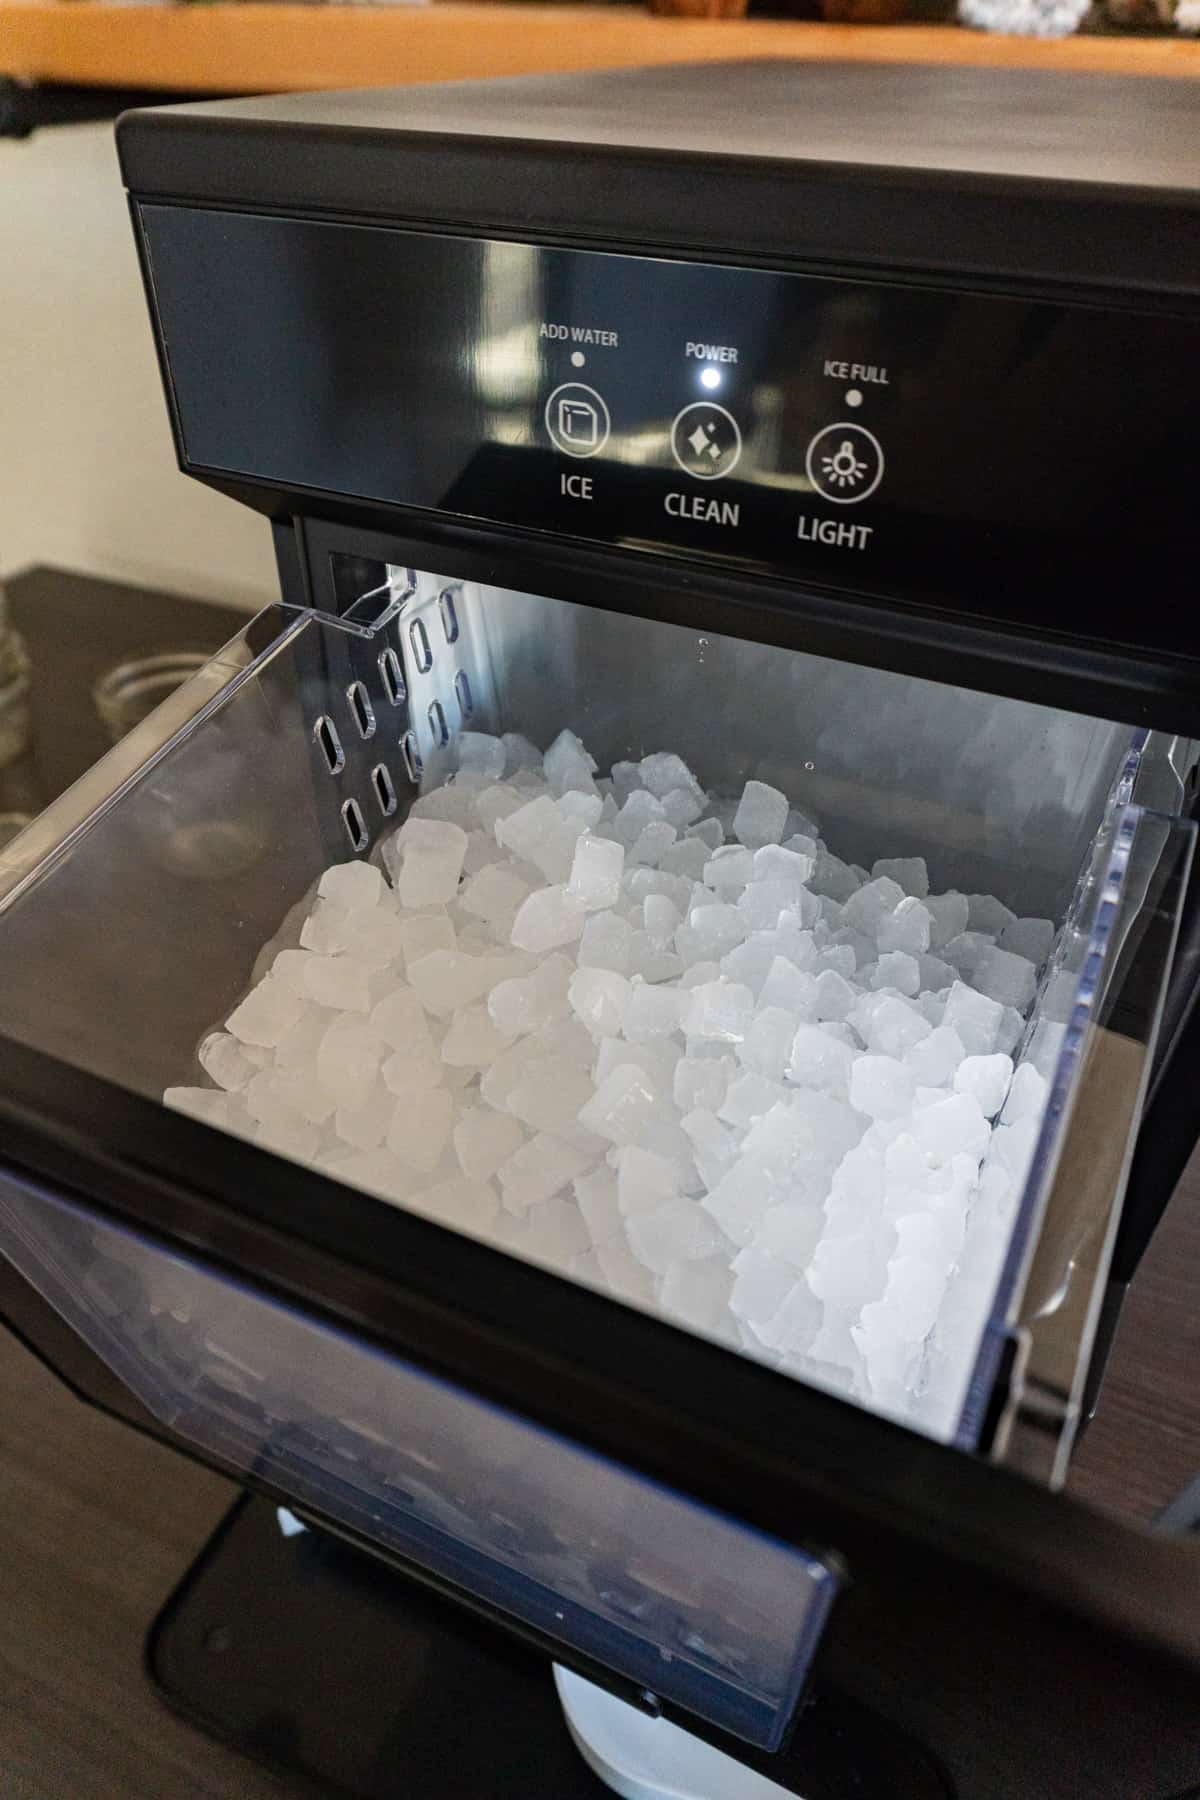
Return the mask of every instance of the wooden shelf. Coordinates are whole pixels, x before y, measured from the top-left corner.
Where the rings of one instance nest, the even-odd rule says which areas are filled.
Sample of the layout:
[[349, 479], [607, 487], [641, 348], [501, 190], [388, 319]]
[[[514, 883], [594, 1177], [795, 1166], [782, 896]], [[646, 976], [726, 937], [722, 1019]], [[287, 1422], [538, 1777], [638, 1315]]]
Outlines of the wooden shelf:
[[419, 7], [270, 4], [114, 5], [97, 0], [0, 0], [0, 73], [31, 81], [199, 92], [258, 92], [392, 84], [669, 62], [759, 57], [1040, 67], [1152, 76], [1200, 77], [1200, 43], [1164, 38], [1078, 37], [1052, 42], [978, 34], [948, 26], [847, 26], [772, 20], [716, 20], [658, 17], [634, 7], [447, 3]]

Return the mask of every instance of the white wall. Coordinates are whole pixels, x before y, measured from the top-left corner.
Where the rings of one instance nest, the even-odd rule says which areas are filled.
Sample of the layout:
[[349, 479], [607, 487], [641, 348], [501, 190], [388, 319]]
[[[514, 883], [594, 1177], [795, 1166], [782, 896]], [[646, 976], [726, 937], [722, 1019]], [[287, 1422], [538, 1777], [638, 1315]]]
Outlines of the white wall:
[[43, 130], [24, 141], [0, 140], [0, 577], [38, 561], [254, 608], [277, 591], [267, 521], [177, 472], [127, 210], [117, 166], [111, 123]]

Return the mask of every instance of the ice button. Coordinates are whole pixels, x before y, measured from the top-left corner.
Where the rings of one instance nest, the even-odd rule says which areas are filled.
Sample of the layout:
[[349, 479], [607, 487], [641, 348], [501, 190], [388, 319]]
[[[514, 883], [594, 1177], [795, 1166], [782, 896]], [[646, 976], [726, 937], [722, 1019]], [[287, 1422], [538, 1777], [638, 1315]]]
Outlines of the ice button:
[[884, 472], [884, 457], [881, 445], [870, 431], [856, 423], [838, 423], [826, 427], [813, 438], [807, 451], [806, 468], [809, 480], [816, 492], [829, 501], [841, 504], [851, 504], [866, 498], [878, 488]]
[[606, 403], [594, 389], [581, 383], [569, 383], [558, 386], [551, 394], [545, 406], [545, 423], [550, 438], [559, 450], [574, 457], [592, 457], [603, 448], [609, 436], [610, 418]]
[[698, 402], [684, 408], [677, 416], [672, 427], [671, 447], [676, 462], [685, 473], [697, 479], [712, 480], [727, 476], [738, 462], [742, 447], [741, 433], [736, 421], [726, 409], [712, 402]]

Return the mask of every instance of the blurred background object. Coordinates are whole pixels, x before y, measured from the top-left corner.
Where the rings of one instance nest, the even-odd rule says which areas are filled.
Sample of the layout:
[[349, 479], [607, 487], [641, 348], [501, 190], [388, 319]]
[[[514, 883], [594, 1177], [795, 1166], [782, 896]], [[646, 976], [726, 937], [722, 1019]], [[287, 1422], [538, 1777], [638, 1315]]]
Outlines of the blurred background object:
[[16, 761], [27, 748], [31, 733], [29, 660], [23, 639], [11, 623], [4, 591], [0, 588], [0, 769]]
[[37, 131], [25, 140], [0, 139], [0, 392], [6, 451], [0, 490], [0, 581], [33, 563], [49, 563], [256, 610], [276, 588], [269, 531], [243, 510], [178, 474], [137, 265], [130, 248], [128, 212], [117, 168], [112, 119]]
[[965, 25], [989, 31], [1038, 37], [1057, 38], [1076, 32], [1089, 10], [1091, 0], [959, 0], [959, 18]]
[[0, 739], [11, 751], [7, 761], [0, 754], [0, 846], [71, 784], [143, 716], [245, 625], [245, 609], [219, 606], [157, 590], [118, 583], [48, 567], [32, 567], [7, 583], [7, 624], [0, 628], [0, 666], [13, 657], [21, 667], [20, 732], [4, 738], [3, 696], [0, 692]]
[[185, 649], [164, 652], [121, 662], [107, 670], [94, 685], [93, 696], [97, 712], [115, 743], [160, 704], [170, 693], [202, 668], [210, 653], [202, 650]]
[[[424, 5], [266, 3], [250, 0], [131, 7], [102, 0], [0, 0], [0, 131], [29, 128], [42, 104], [46, 117], [79, 116], [90, 95], [103, 88], [165, 93], [252, 93], [458, 79], [747, 57], [1022, 64], [1128, 73], [1187, 75], [1191, 56], [1178, 57], [1179, 45], [1153, 42], [1194, 27], [1200, 0], [1095, 0], [1083, 23], [1088, 48], [1059, 58], [1036, 40], [1014, 38], [989, 50], [954, 24], [954, 0], [628, 0], [628, 4], [439, 0]], [[1010, 26], [1042, 29], [1047, 4], [1003, 14]], [[891, 20], [905, 23], [904, 34], [874, 29]], [[839, 35], [829, 27], [841, 20], [861, 29]], [[1121, 49], [1141, 35], [1141, 49]]]
[[1103, 0], [1099, 10], [1102, 20], [1114, 28], [1138, 30], [1168, 29], [1172, 25], [1174, 9], [1173, 0]]

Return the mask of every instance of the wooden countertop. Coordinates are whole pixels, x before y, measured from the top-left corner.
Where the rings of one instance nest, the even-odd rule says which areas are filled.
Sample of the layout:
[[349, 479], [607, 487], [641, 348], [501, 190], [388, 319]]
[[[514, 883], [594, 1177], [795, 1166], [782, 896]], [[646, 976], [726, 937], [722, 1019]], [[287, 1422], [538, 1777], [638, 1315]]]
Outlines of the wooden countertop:
[[273, 4], [115, 5], [93, 0], [0, 0], [0, 73], [31, 81], [205, 92], [256, 92], [381, 85], [672, 62], [757, 57], [1035, 67], [1134, 75], [1200, 77], [1200, 42], [1176, 38], [1076, 37], [1052, 42], [975, 33], [950, 26], [846, 26], [782, 20], [706, 20], [654, 16], [636, 7], [542, 4], [462, 4], [362, 6]]

